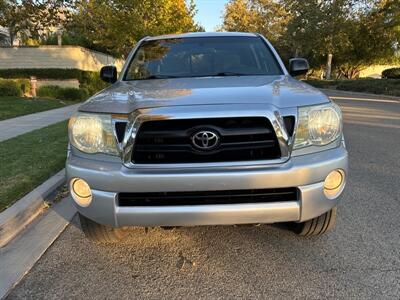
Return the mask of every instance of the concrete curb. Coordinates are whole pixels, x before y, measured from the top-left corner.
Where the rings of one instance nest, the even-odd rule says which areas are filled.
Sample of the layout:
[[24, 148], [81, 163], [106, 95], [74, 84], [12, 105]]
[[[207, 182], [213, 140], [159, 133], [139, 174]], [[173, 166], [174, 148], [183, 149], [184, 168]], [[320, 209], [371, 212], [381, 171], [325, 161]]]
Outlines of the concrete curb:
[[71, 220], [76, 213], [76, 209], [71, 198], [67, 197], [54, 204], [25, 228], [20, 234], [4, 247], [0, 249], [0, 299], [5, 299], [11, 291], [29, 271], [69, 224]]
[[4, 211], [0, 213], [0, 248], [4, 246], [15, 237], [33, 220], [43, 211], [46, 206], [44, 200], [47, 197], [65, 182], [65, 168], [33, 190]]

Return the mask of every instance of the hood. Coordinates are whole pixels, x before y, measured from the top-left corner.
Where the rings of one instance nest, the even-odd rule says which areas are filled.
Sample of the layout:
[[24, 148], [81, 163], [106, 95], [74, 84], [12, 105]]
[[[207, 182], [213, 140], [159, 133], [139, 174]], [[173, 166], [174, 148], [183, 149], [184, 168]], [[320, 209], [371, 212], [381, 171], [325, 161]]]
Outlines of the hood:
[[273, 105], [278, 108], [282, 108], [311, 105], [328, 102], [327, 96], [312, 87], [289, 76], [230, 76], [228, 77], [180, 78], [172, 79], [164, 79], [129, 81], [120, 81], [90, 98], [80, 106], [79, 110], [89, 112], [116, 113], [126, 114], [142, 108], [147, 108], [167, 106], [202, 105], [239, 104], [256, 104], [264, 103]]

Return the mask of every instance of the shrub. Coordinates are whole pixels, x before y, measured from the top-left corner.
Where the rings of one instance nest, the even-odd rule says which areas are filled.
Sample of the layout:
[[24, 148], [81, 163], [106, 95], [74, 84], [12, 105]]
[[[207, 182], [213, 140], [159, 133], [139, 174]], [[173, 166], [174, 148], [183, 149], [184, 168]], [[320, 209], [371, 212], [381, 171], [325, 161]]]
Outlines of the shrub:
[[58, 86], [55, 86], [50, 85], [46, 86], [42, 86], [37, 89], [37, 95], [38, 97], [49, 98], [58, 98], [58, 94], [60, 89], [62, 89]]
[[80, 87], [84, 89], [86, 89], [90, 96], [105, 88], [111, 84], [102, 81], [98, 73], [94, 72], [84, 72], [83, 74], [82, 72], [82, 77], [80, 83]]
[[387, 69], [382, 72], [382, 78], [393, 79], [400, 79], [400, 68], [389, 68], [391, 69]]
[[57, 80], [70, 79], [76, 79], [80, 82], [80, 87], [86, 90], [91, 95], [103, 89], [110, 84], [104, 82], [100, 79], [99, 72], [84, 71], [77, 69], [63, 69], [52, 68], [48, 69], [0, 69], [0, 77], [7, 78], [28, 78], [31, 76], [35, 76], [39, 79], [53, 79]]
[[21, 96], [22, 94], [21, 88], [15, 80], [0, 79], [0, 96]]
[[29, 79], [16, 79], [15, 81], [19, 87], [21, 91], [22, 95], [29, 93], [31, 88], [30, 81]]
[[87, 91], [83, 89], [69, 88], [60, 88], [60, 89], [58, 93], [58, 98], [62, 100], [76, 101], [80, 101], [85, 99], [88, 97], [88, 93]]
[[40, 97], [53, 98], [62, 100], [75, 101], [80, 101], [85, 99], [89, 96], [88, 95], [87, 91], [83, 89], [69, 88], [63, 88], [58, 86], [54, 86], [48, 85], [50, 86], [44, 86], [40, 87], [37, 91], [37, 96]]

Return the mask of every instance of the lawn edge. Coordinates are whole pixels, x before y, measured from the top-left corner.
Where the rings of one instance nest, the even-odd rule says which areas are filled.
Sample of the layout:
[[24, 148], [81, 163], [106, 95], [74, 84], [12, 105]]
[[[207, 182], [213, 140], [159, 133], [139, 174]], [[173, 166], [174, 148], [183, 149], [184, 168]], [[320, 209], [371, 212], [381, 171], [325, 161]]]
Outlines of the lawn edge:
[[355, 92], [346, 90], [342, 90], [325, 88], [315, 88], [323, 92], [329, 92], [343, 95], [344, 96], [352, 96], [350, 95], [364, 97], [377, 98], [381, 98], [384, 100], [396, 100], [400, 102], [400, 97], [398, 96], [389, 95], [383, 94], [377, 94], [361, 92]]
[[28, 225], [47, 207], [44, 200], [63, 184], [65, 183], [65, 169], [63, 169], [17, 201], [11, 206], [0, 213], [0, 249], [6, 245], [13, 239]]
[[[25, 114], [19, 114], [15, 116], [4, 118], [6, 119], [1, 119], [0, 117], [0, 121], [3, 121], [12, 119], [25, 116], [43, 112], [61, 108], [80, 103], [82, 103], [82, 101], [67, 101], [54, 98], [51, 98], [39, 97], [40, 100], [53, 101], [57, 101], [63, 105], [63, 106], [56, 107], [47, 109], [41, 110], [36, 111]], [[25, 98], [29, 101], [36, 101], [36, 99], [32, 97], [24, 97], [14, 96], [16, 97], [24, 99]], [[13, 96], [0, 96], [0, 98], [5, 97], [15, 97]]]

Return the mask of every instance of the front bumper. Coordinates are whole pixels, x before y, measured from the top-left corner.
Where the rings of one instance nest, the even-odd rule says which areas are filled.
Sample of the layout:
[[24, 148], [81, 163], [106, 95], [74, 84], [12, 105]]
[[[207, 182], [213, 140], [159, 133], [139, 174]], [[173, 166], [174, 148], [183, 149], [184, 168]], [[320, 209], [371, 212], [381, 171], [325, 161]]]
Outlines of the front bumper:
[[[320, 215], [328, 211], [337, 204], [339, 198], [329, 199], [324, 195], [323, 183], [327, 175], [334, 169], [342, 169], [347, 176], [348, 166], [348, 159], [347, 152], [343, 145], [334, 149], [308, 155], [293, 157], [285, 163], [275, 165], [238, 167], [194, 168], [165, 168], [155, 169], [141, 168], [129, 169], [125, 167], [121, 163], [98, 161], [77, 156], [70, 153], [66, 164], [67, 180], [77, 177], [84, 179], [92, 187], [93, 201], [88, 207], [77, 206], [80, 213], [99, 223], [116, 227], [132, 225], [141, 226], [180, 226], [260, 223], [269, 223], [293, 221], [305, 221]], [[124, 207], [118, 206], [117, 197], [119, 192], [163, 192], [204, 191], [298, 187], [299, 192], [298, 201], [287, 201], [268, 203], [244, 204], [203, 205], [178, 206]]]

